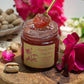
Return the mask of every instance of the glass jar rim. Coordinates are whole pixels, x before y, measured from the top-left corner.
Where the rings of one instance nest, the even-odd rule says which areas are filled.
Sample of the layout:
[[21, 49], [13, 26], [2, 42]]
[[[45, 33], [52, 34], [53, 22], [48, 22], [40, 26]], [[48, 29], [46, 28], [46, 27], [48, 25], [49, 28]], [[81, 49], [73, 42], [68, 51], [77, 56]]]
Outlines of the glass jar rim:
[[[46, 30], [46, 31], [44, 30], [44, 31], [39, 31], [40, 28], [39, 29], [33, 29], [33, 28], [30, 28], [28, 24], [30, 24], [28, 23], [28, 20], [24, 24], [23, 28], [25, 29], [23, 30], [23, 36], [26, 36], [26, 39], [28, 36], [29, 38], [33, 38], [34, 39], [34, 38], [37, 38], [37, 39], [48, 39], [56, 35], [58, 33], [58, 26], [57, 23], [53, 21], [52, 22], [53, 23], [54, 27], [57, 27], [52, 29], [54, 29]], [[31, 24], [31, 20], [33, 20], [33, 19], [31, 19], [29, 20]], [[35, 35], [30, 34], [33, 32]], [[27, 30], [27, 29], [29, 29]], [[30, 30], [28, 31], [28, 30]], [[33, 26], [33, 25], [32, 25]], [[51, 27], [51, 26], [50, 27]], [[41, 28], [42, 29], [42, 28]], [[28, 33], [29, 32], [29, 33]], [[31, 33], [30, 32], [31, 32]], [[46, 36], [45, 36], [46, 35]]]

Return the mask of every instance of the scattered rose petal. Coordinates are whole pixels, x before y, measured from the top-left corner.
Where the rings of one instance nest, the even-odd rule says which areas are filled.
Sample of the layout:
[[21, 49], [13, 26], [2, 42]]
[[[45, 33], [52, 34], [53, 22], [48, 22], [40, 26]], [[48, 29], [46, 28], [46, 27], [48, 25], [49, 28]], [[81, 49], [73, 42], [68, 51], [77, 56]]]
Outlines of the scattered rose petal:
[[16, 54], [12, 54], [14, 53], [10, 50], [6, 50], [2, 52], [2, 56], [4, 60], [9, 62], [13, 60], [15, 55]]
[[78, 40], [79, 42], [79, 36], [75, 33], [71, 33], [73, 34], [70, 34], [66, 37], [68, 38], [63, 39], [65, 40], [63, 41], [66, 46], [65, 52], [63, 53], [65, 53], [62, 59], [62, 64], [58, 64], [55, 66], [59, 69], [57, 70], [62, 70], [66, 64], [67, 62], [68, 67], [68, 71], [73, 71], [71, 70], [78, 71], [83, 71], [84, 69], [84, 43], [77, 44]]

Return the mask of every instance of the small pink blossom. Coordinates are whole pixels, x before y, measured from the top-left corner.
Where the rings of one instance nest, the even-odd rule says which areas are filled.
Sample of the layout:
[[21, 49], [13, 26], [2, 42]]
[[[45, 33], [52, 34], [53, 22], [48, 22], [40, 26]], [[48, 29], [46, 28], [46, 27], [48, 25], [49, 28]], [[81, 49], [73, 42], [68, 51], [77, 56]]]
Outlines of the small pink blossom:
[[66, 46], [66, 47], [63, 58], [62, 59], [62, 64], [57, 64], [56, 67], [60, 70], [62, 70], [66, 64], [67, 62], [68, 67], [68, 71], [73, 71], [71, 70], [78, 71], [83, 71], [84, 69], [84, 43], [77, 44], [78, 40], [79, 42], [79, 36], [75, 33], [71, 33], [73, 34], [70, 34], [66, 37], [68, 38], [63, 39], [65, 40], [63, 41]]
[[5, 61], [9, 62], [13, 60], [15, 55], [16, 54], [12, 54], [14, 53], [10, 50], [6, 50], [2, 52], [2, 56]]

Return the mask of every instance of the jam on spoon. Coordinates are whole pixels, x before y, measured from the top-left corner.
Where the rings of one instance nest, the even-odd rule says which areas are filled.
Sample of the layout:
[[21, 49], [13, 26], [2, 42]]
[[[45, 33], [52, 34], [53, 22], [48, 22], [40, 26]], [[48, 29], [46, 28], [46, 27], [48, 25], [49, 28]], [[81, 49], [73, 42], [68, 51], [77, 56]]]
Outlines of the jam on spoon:
[[35, 27], [38, 28], [42, 28], [46, 26], [50, 23], [51, 19], [50, 16], [48, 16], [41, 14], [37, 14], [34, 19], [33, 22]]
[[57, 0], [53, 0], [51, 4], [47, 10], [44, 14], [37, 14], [34, 18], [33, 22], [35, 27], [38, 28], [42, 28], [46, 26], [50, 23], [51, 19], [51, 18], [48, 14], [49, 11], [55, 2]]

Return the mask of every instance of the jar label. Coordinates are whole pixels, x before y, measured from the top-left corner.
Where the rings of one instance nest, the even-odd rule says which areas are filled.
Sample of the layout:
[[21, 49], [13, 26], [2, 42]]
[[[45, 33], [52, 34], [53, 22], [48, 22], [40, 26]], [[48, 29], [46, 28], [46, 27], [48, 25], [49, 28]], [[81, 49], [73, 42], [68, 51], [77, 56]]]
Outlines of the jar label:
[[50, 67], [54, 65], [55, 57], [55, 44], [54, 44], [43, 46], [29, 45], [31, 44], [24, 43], [24, 64], [30, 67], [35, 68], [46, 68]]

